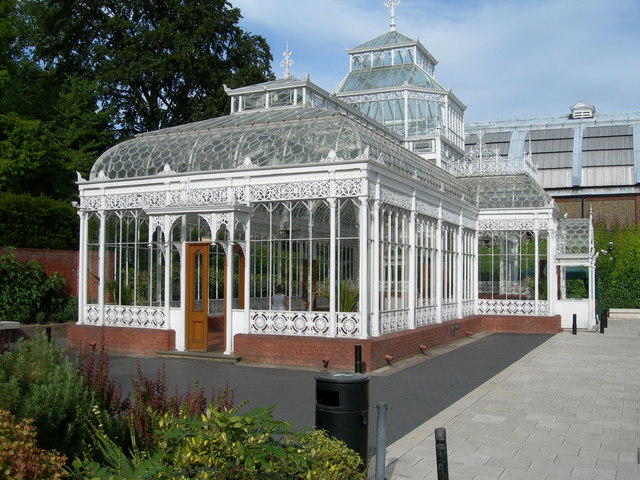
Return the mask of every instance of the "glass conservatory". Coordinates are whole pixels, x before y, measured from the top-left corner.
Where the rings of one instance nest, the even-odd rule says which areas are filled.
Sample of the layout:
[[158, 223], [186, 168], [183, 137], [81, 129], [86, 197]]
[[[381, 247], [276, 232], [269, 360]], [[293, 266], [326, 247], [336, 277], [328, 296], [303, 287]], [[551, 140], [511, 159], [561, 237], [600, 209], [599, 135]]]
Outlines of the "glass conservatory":
[[[313, 85], [309, 80], [290, 79], [230, 91], [235, 112], [228, 116], [140, 135], [108, 150], [96, 161], [88, 181], [80, 180], [81, 253], [80, 310], [79, 324], [175, 331], [175, 349], [232, 352], [236, 334], [366, 339], [478, 314], [552, 315], [552, 291], [556, 286], [552, 272], [557, 215], [553, 202], [529, 173], [510, 171], [488, 176], [470, 153], [448, 172], [402, 147], [400, 138]], [[278, 287], [284, 291], [286, 310], [275, 310], [271, 300]], [[274, 97], [289, 99], [275, 104]]]

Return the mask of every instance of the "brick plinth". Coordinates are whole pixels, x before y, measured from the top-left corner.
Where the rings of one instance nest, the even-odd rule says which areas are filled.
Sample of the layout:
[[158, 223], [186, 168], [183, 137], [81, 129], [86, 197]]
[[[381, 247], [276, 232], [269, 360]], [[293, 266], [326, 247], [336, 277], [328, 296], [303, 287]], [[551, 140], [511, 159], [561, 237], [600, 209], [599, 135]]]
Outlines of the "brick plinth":
[[94, 341], [98, 346], [104, 341], [109, 352], [118, 353], [127, 353], [139, 355], [153, 355], [158, 351], [175, 350], [175, 330], [150, 329], [121, 327], [110, 327], [83, 325], [70, 325], [67, 330], [67, 344], [69, 349], [76, 350], [81, 348]]
[[[234, 353], [242, 357], [242, 361], [259, 363], [323, 367], [323, 359], [329, 359], [329, 368], [339, 368], [352, 369], [354, 365], [354, 345], [358, 344], [362, 345], [362, 359], [369, 371], [379, 368], [386, 365], [385, 355], [390, 355], [396, 360], [409, 357], [420, 353], [420, 344], [425, 345], [429, 348], [464, 337], [467, 331], [476, 333], [481, 331], [493, 333], [531, 333], [554, 334], [560, 330], [560, 316], [542, 317], [512, 316], [472, 316], [461, 319], [368, 339], [335, 339], [271, 335], [239, 334], [234, 337]], [[458, 325], [451, 337], [453, 325]]]

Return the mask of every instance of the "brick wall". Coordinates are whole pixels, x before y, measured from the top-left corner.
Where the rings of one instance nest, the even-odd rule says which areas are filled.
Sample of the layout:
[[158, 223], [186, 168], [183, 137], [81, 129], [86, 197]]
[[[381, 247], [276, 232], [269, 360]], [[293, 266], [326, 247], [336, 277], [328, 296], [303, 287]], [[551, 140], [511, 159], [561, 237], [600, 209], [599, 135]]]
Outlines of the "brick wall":
[[[78, 287], [78, 251], [72, 251], [60, 250], [20, 248], [14, 250], [17, 259], [22, 262], [28, 259], [33, 259], [41, 265], [46, 275], [50, 275], [55, 272], [59, 272], [64, 276], [66, 283], [64, 293], [68, 295], [77, 295]], [[4, 253], [4, 250], [0, 250], [0, 253]]]
[[69, 325], [67, 332], [67, 347], [72, 350], [77, 350], [94, 341], [99, 346], [104, 342], [109, 352], [118, 353], [125, 353], [139, 355], [155, 355], [157, 351], [175, 350], [175, 330], [150, 329], [121, 327], [110, 327], [83, 325]]
[[[324, 359], [329, 359], [329, 368], [353, 368], [354, 354], [354, 345], [358, 344], [362, 345], [362, 358], [368, 370], [374, 370], [386, 364], [385, 355], [391, 355], [396, 360], [410, 357], [419, 353], [421, 343], [429, 348], [447, 343], [465, 336], [465, 331], [500, 333], [533, 333], [554, 334], [560, 330], [560, 316], [544, 317], [509, 316], [471, 316], [461, 319], [422, 327], [415, 329], [363, 340], [353, 339], [334, 339], [269, 335], [239, 334], [234, 337], [234, 353], [247, 362], [321, 367]], [[453, 337], [450, 334], [452, 325], [458, 325]]]
[[609, 224], [613, 223], [628, 224], [640, 224], [640, 196], [614, 196], [604, 197], [566, 198], [557, 198], [555, 199], [561, 213], [567, 213], [569, 218], [588, 218], [591, 207], [593, 210], [594, 223], [602, 223]]

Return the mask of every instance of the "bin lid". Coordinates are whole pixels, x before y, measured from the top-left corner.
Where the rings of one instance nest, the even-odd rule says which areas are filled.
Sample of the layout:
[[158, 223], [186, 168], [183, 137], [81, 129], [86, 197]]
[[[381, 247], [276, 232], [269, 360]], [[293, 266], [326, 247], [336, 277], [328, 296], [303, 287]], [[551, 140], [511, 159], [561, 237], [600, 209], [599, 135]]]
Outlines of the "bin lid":
[[316, 376], [316, 380], [333, 383], [364, 383], [370, 381], [370, 376], [363, 374], [351, 372], [335, 372], [331, 373], [326, 373]]

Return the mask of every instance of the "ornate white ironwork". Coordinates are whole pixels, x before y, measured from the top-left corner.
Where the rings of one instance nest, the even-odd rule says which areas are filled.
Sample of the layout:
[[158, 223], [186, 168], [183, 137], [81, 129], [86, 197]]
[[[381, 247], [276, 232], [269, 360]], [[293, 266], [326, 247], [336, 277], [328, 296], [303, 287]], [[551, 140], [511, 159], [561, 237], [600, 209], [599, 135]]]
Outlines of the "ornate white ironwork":
[[231, 230], [233, 226], [231, 224], [231, 213], [220, 213], [200, 214], [200, 216], [206, 221], [209, 226], [210, 230], [214, 235], [219, 230], [222, 225], [226, 226], [227, 230]]
[[245, 168], [251, 168], [255, 167], [250, 157], [248, 156], [244, 158], [243, 162], [239, 164], [236, 168], [240, 169]]
[[436, 314], [437, 310], [435, 306], [425, 306], [423, 307], [416, 307], [415, 312], [416, 326], [423, 326], [436, 323]]
[[466, 301], [462, 303], [462, 316], [465, 317], [469, 316], [474, 314], [474, 307], [475, 303], [472, 299], [471, 301]]
[[164, 239], [168, 239], [170, 236], [170, 232], [171, 228], [176, 220], [181, 217], [178, 215], [150, 215], [149, 218], [149, 224], [151, 231], [155, 231], [156, 227], [160, 227], [163, 235]]
[[330, 149], [327, 155], [327, 156], [320, 159], [321, 162], [331, 162], [344, 161], [343, 157], [339, 157], [335, 151], [336, 150]]
[[417, 199], [416, 204], [416, 209], [417, 213], [424, 215], [431, 218], [436, 219], [439, 217], [439, 208], [436, 206], [427, 203]]
[[325, 312], [261, 311], [251, 311], [250, 324], [250, 333], [263, 334], [293, 335], [304, 336], [327, 336], [329, 333], [329, 314]]
[[549, 309], [549, 301], [538, 301], [537, 310], [535, 300], [507, 300], [485, 299], [478, 299], [477, 303], [478, 307], [478, 314], [515, 315], [537, 315], [539, 316], [548, 315]]
[[450, 304], [443, 304], [441, 308], [441, 311], [442, 321], [454, 320], [453, 319], [457, 318], [457, 304], [453, 303], [448, 303]]
[[449, 161], [449, 165], [453, 173], [459, 176], [490, 175], [510, 175], [523, 173], [527, 173], [535, 178], [537, 174], [537, 168], [533, 163], [530, 155], [525, 153], [522, 158], [504, 157], [500, 155], [500, 151], [496, 148], [492, 149], [487, 147], [483, 140], [484, 132], [478, 133], [478, 141], [461, 159]]
[[459, 224], [460, 218], [459, 214], [453, 213], [443, 209], [442, 214], [442, 220], [456, 226]]
[[336, 196], [340, 197], [344, 197], [359, 196], [365, 194], [366, 190], [365, 184], [365, 179], [348, 179], [335, 182], [335, 192]]
[[408, 195], [403, 194], [397, 191], [382, 187], [380, 190], [380, 200], [384, 203], [406, 209], [407, 210], [411, 210], [412, 206], [412, 197]]
[[283, 79], [287, 79], [291, 78], [291, 73], [289, 69], [293, 66], [295, 62], [290, 58], [292, 53], [288, 48], [288, 42], [287, 40], [285, 50], [283, 53], [283, 59], [280, 63], [280, 65], [284, 70]]
[[478, 220], [478, 231], [482, 231], [486, 230], [490, 231], [501, 230], [507, 230], [511, 231], [518, 230], [544, 230], [548, 228], [548, 219], [523, 219], [511, 218], [509, 219], [486, 219]]
[[[163, 307], [115, 306], [117, 305], [105, 305], [104, 310], [104, 325], [109, 326], [144, 328], [150, 328], [155, 329], [165, 327], [165, 311]], [[82, 323], [93, 325], [98, 325], [100, 322], [100, 310], [98, 305], [92, 304], [85, 306], [85, 314]]]
[[390, 12], [390, 31], [395, 31], [396, 29], [395, 16], [395, 8], [400, 4], [401, 0], [389, 0], [384, 4], [389, 8]]
[[340, 98], [344, 101], [351, 104], [356, 103], [362, 103], [367, 102], [387, 100], [394, 99], [399, 99], [404, 98], [404, 92], [400, 91], [393, 91], [389, 92], [374, 93], [359, 95], [354, 95], [342, 97]]
[[362, 332], [361, 325], [361, 315], [358, 313], [351, 313], [337, 312], [337, 335], [340, 337], [356, 337]]
[[105, 208], [110, 210], [135, 208], [156, 207], [166, 206], [166, 192], [145, 192], [143, 193], [134, 193], [111, 195], [105, 196]]
[[409, 309], [403, 309], [401, 310], [397, 310], [380, 312], [380, 331], [384, 334], [408, 329], [408, 319]]
[[82, 197], [80, 203], [82, 209], [89, 210], [98, 210], [102, 209], [102, 204], [103, 196], [94, 196], [92, 197]]
[[330, 181], [320, 181], [316, 182], [287, 183], [266, 185], [257, 185], [251, 186], [250, 191], [251, 201], [262, 201], [285, 200], [315, 198], [325, 198], [330, 196]]
[[439, 102], [445, 102], [446, 96], [441, 94], [413, 91], [407, 91], [408, 98], [413, 99], [418, 99]]

